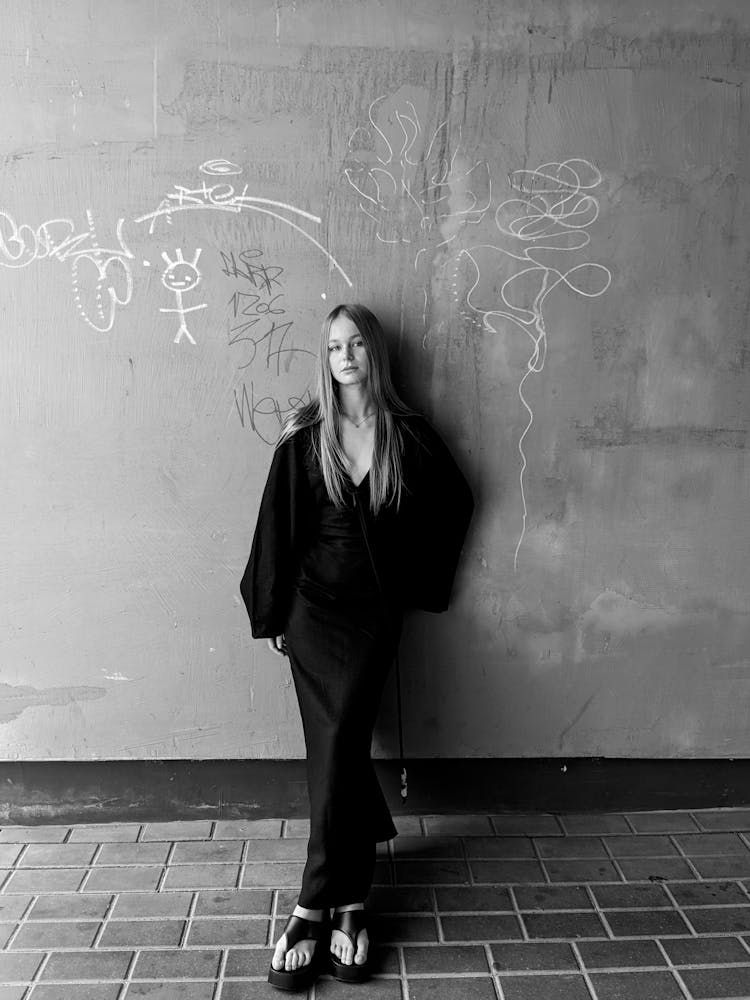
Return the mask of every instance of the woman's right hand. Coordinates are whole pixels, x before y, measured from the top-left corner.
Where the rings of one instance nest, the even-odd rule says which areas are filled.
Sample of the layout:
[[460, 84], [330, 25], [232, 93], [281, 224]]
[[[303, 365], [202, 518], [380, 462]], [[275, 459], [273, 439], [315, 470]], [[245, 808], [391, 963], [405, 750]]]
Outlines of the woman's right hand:
[[283, 656], [287, 655], [286, 645], [284, 636], [283, 634], [275, 637], [268, 637], [267, 642], [269, 649], [277, 655]]

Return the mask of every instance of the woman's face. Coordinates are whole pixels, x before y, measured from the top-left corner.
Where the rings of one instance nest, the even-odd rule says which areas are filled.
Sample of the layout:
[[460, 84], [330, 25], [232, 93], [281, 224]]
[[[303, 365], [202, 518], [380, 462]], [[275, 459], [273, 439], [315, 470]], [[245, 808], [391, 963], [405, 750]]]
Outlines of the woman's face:
[[366, 382], [369, 374], [369, 362], [364, 341], [355, 324], [347, 316], [341, 315], [332, 321], [329, 332], [328, 349], [329, 364], [334, 380], [342, 386], [362, 384]]

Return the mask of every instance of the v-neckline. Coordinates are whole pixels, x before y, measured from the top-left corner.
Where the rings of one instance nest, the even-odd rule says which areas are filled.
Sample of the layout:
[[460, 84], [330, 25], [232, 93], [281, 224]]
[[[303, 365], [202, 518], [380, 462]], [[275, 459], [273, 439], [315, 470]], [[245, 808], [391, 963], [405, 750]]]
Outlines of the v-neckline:
[[368, 468], [361, 480], [356, 484], [350, 475], [349, 477], [351, 482], [355, 489], [358, 490], [364, 482], [370, 475], [370, 468]]

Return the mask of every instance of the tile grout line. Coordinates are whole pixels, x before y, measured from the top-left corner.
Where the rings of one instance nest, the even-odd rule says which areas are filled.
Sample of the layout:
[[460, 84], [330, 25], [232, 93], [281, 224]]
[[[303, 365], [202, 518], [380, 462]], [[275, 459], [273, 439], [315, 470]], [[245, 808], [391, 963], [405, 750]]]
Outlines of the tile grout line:
[[524, 921], [522, 917], [519, 905], [515, 895], [515, 889], [513, 885], [507, 885], [506, 888], [510, 899], [513, 912], [520, 927], [522, 936], [522, 941], [531, 941]]
[[101, 853], [103, 848], [103, 844], [97, 844], [92, 854], [86, 867], [84, 875], [79, 884], [76, 892], [80, 894], [84, 893], [85, 888], [93, 873], [97, 860]]
[[[409, 995], [408, 982], [404, 949], [404, 945], [397, 945], [396, 948], [399, 966], [399, 983], [402, 996], [402, 1000], [409, 1000]], [[436, 908], [436, 899], [434, 903]]]
[[[79, 881], [77, 887], [74, 892], [78, 894], [83, 894], [86, 886], [92, 875], [93, 871], [93, 866], [90, 864], [85, 867], [83, 875]], [[35, 869], [39, 871], [44, 869]]]
[[489, 972], [496, 996], [496, 1000], [504, 1000], [504, 992], [500, 983], [498, 971], [494, 969], [494, 962], [492, 956], [491, 947], [490, 943], [484, 942], [485, 959], [488, 966]]
[[30, 844], [26, 843], [21, 845], [18, 853], [13, 863], [10, 867], [11, 871], [18, 870], [19, 866], [29, 849]]
[[691, 819], [696, 825], [701, 833], [708, 833], [713, 831], [706, 830], [701, 822], [699, 817], [695, 816], [697, 811], [690, 810], [689, 813]]
[[155, 890], [156, 893], [163, 891], [165, 882], [169, 871], [169, 866], [176, 850], [177, 842], [172, 841], [169, 848], [165, 859], [162, 866], [162, 870], [157, 882]]
[[671, 971], [677, 982], [678, 986], [685, 996], [686, 1000], [692, 1000], [692, 996], [681, 976], [663, 945], [660, 937], [654, 937], [654, 942], [663, 955], [667, 965], [667, 968]]
[[610, 940], [615, 940], [615, 936], [605, 912], [604, 908], [600, 906], [592, 887], [591, 883], [586, 883], [583, 887], [588, 894], [593, 904], [593, 910], [598, 916]]
[[267, 928], [266, 943], [266, 947], [274, 948], [273, 934], [275, 930], [278, 912], [278, 904], [280, 889], [272, 889], [271, 910], [269, 917]]
[[465, 837], [462, 836], [458, 838], [462, 858], [468, 875], [470, 887], [475, 887], [477, 885], [469, 857], [468, 849], [466, 844]]
[[678, 856], [681, 857], [688, 867], [693, 873], [695, 877], [695, 880], [701, 882], [706, 881], [701, 875], [689, 856], [684, 852], [680, 844], [674, 839], [676, 835], [672, 833], [667, 835], [668, 840], [671, 842], [678, 852]]
[[627, 883], [624, 871], [618, 859], [616, 858], [612, 849], [607, 841], [605, 836], [601, 836], [599, 839], [605, 851], [606, 855], [609, 859], [616, 873], [619, 875], [621, 882]]
[[578, 948], [576, 940], [570, 940], [570, 946], [579, 965], [581, 974], [592, 999], [593, 1000], [598, 1000], [596, 991], [588, 969]]
[[229, 947], [222, 948], [216, 979], [216, 984], [212, 998], [212, 1000], [220, 1000], [224, 984], [229, 952]]
[[490, 977], [496, 994], [496, 1000], [505, 1000], [505, 994], [498, 973], [491, 973]]
[[136, 947], [132, 953], [130, 961], [123, 977], [123, 981], [118, 992], [116, 1000], [124, 1000], [130, 985], [137, 961], [140, 955], [140, 950]]
[[676, 897], [670, 888], [668, 883], [663, 883], [663, 888], [672, 902], [675, 910], [684, 921], [691, 935], [696, 938], [701, 936], [696, 930], [692, 922], [685, 911], [685, 908], [678, 902]]
[[[190, 867], [228, 867], [236, 865], [238, 861], [219, 860], [189, 861], [172, 861], [170, 866], [176, 869]], [[120, 861], [94, 866], [98, 871], [107, 868], [126, 869], [137, 868], [160, 868], [167, 862], [156, 861], [140, 862], [124, 862]], [[9, 869], [7, 873], [9, 877], [16, 872], [21, 873], [35, 871], [53, 871], [63, 870], [70, 871], [80, 868], [85, 871], [91, 866], [49, 865], [38, 865], [17, 869]], [[295, 861], [304, 862], [302, 858], [272, 858], [257, 862], [272, 865], [284, 865]], [[420, 864], [433, 860], [456, 860], [449, 858], [434, 859], [426, 858], [424, 859], [408, 859]], [[76, 891], [68, 888], [50, 890], [51, 893], [68, 893]], [[478, 858], [474, 860], [498, 860], [494, 858]], [[710, 880], [713, 881], [727, 881], [725, 877]], [[150, 890], [135, 890], [139, 891], [152, 891]]]
[[36, 984], [40, 982], [42, 974], [51, 957], [52, 952], [46, 952], [32, 978], [26, 990], [23, 995], [24, 1000], [26, 1000], [31, 996]]
[[198, 890], [193, 892], [183, 926], [181, 937], [176, 947], [179, 950], [185, 950], [189, 935], [191, 931], [194, 916], [198, 901]]
[[240, 855], [237, 875], [234, 888], [238, 890], [243, 886], [247, 861], [247, 856], [249, 852], [249, 840], [243, 840]]
[[[526, 908], [519, 911], [523, 913], [539, 914], [544, 913], [565, 914], [589, 914], [595, 907], [558, 907]], [[445, 915], [451, 916], [492, 915], [506, 915], [513, 911], [506, 908], [498, 908], [478, 911], [470, 909], [446, 911]], [[675, 908], [671, 906], [653, 907], [644, 906], [636, 907], [613, 907], [609, 906], [601, 909], [608, 911], [630, 913], [636, 913], [657, 911], [671, 913]], [[409, 916], [428, 911], [395, 910], [382, 912], [392, 915]], [[497, 883], [510, 890], [517, 887], [526, 888], [536, 888], [536, 886], [519, 883]], [[573, 888], [580, 888], [585, 891], [590, 886], [589, 882], [569, 886]], [[438, 888], [464, 888], [461, 886], [449, 885]], [[487, 884], [476, 888], [493, 888]], [[132, 918], [145, 920], [154, 918]], [[729, 931], [725, 933], [739, 933], [736, 931]], [[726, 908], [730, 908], [732, 904], [726, 904]]]
[[437, 900], [437, 893], [434, 886], [429, 888], [433, 911], [433, 916], [437, 933], [437, 945], [444, 944], [446, 943], [444, 932], [442, 924], [441, 913], [438, 907]]
[[621, 813], [622, 816], [625, 822], [630, 828], [632, 835], [638, 835], [638, 831], [636, 830], [635, 825], [630, 818], [629, 814], [625, 813]]
[[544, 884], [549, 885], [553, 884], [544, 862], [538, 845], [534, 836], [529, 837], [533, 853], [540, 867], [544, 877]]
[[[396, 947], [397, 945], [418, 947], [426, 950], [437, 949], [443, 945], [451, 947], [480, 947], [486, 942], [486, 938], [452, 939], [439, 944], [434, 941], [399, 939], [382, 942], [382, 944]], [[513, 944], [551, 944], [570, 943], [572, 939], [580, 942], [603, 943], [611, 941], [597, 934], [584, 936], [574, 939], [568, 936], [533, 938], [523, 942], [517, 936], [493, 938], [492, 943]], [[98, 955], [127, 950], [133, 946], [142, 951], [177, 950], [176, 945], [154, 943], [145, 945], [129, 946], [120, 944], [106, 945], [95, 950]], [[645, 932], [627, 935], [621, 935], [613, 939], [616, 943], [630, 943], [654, 939]], [[735, 962], [681, 963], [680, 967], [701, 968], [706, 965], [743, 966], [750, 964], [744, 960]], [[709, 938], [736, 939], [738, 932], [728, 931], [697, 935], [698, 940]], [[68, 954], [92, 950], [83, 948], [78, 943], [54, 948], [55, 953]], [[658, 935], [661, 940], [678, 941], [693, 941], [693, 936], [685, 934], [665, 934]], [[233, 945], [236, 949], [249, 952], [261, 950], [269, 945], [257, 943]], [[188, 953], [201, 951], [212, 947], [220, 950], [221, 945], [197, 944], [187, 946], [182, 950]], [[45, 948], [32, 947], [13, 949], [12, 955], [37, 953]]]
[[39, 896], [32, 894], [29, 902], [21, 914], [16, 927], [11, 934], [3, 947], [3, 951], [8, 951], [23, 927], [26, 925], [28, 917]]
[[105, 910], [98, 929], [94, 937], [89, 949], [98, 949], [99, 944], [111, 916], [119, 899], [119, 893], [113, 893], [110, 898], [110, 902]]
[[[643, 966], [622, 966], [622, 965], [596, 967], [588, 970], [585, 966], [566, 969], [516, 969], [493, 972], [493, 976], [502, 976], [512, 979], [525, 978], [538, 979], [545, 978], [558, 980], [573, 975], [597, 974], [602, 973], [606, 974], [636, 972], [654, 972], [665, 971], [665, 965]], [[413, 979], [427, 979], [437, 975], [441, 978], [452, 980], [468, 979], [480, 975], [476, 972], [456, 973], [445, 973], [426, 972], [412, 974]], [[569, 939], [565, 942], [571, 945], [576, 942]], [[703, 966], [694, 968], [707, 968]]]

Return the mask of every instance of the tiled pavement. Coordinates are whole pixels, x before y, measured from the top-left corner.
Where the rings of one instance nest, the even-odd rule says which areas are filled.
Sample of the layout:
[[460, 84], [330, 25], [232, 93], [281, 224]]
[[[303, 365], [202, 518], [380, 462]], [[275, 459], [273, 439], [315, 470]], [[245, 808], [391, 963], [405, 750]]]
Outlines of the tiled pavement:
[[[377, 974], [367, 985], [347, 986], [324, 975], [310, 992], [310, 1000], [357, 997], [361, 1000], [689, 1000], [750, 997], [750, 809], [625, 814], [454, 816], [396, 817], [399, 837], [383, 847], [368, 907], [376, 914]], [[0, 828], [0, 1000], [132, 1000], [141, 997], [169, 1000], [247, 1000], [280, 995], [265, 982], [273, 942], [295, 901], [306, 849], [306, 821], [272, 819]]]

